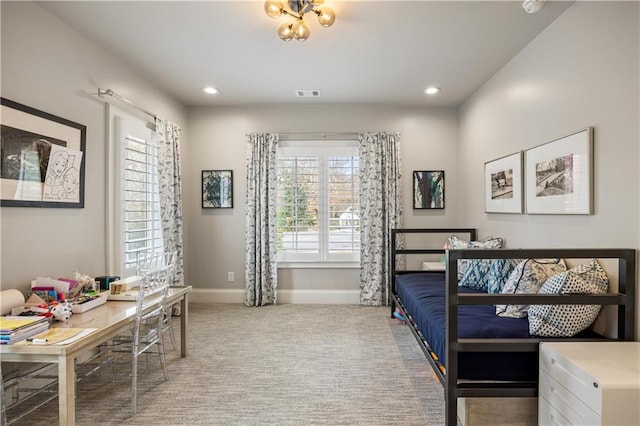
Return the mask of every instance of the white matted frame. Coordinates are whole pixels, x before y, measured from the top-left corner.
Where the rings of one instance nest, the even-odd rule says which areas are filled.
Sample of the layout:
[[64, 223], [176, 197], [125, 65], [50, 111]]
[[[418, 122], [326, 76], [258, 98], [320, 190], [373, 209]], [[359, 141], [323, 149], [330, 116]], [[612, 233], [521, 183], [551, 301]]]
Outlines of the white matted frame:
[[593, 214], [593, 128], [589, 127], [580, 131], [530, 149], [525, 152], [525, 177], [526, 213], [531, 214]]
[[522, 184], [522, 151], [496, 159], [485, 163], [485, 213], [512, 213], [521, 214], [523, 205]]
[[1, 97], [0, 118], [1, 131], [0, 158], [0, 206], [9, 207], [84, 208], [86, 131], [86, 126]]

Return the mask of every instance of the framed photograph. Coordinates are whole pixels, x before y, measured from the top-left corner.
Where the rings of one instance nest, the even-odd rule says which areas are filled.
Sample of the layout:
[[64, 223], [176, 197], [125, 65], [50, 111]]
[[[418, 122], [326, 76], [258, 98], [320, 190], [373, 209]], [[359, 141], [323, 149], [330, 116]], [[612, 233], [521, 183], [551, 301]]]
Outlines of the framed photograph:
[[86, 126], [76, 123], [1, 97], [0, 188], [0, 207], [33, 207], [84, 208], [86, 130]]
[[522, 213], [523, 198], [522, 191], [523, 187], [522, 170], [522, 151], [484, 163], [485, 183], [485, 213]]
[[593, 128], [589, 127], [578, 132], [530, 149], [525, 151], [525, 178], [526, 212], [530, 214], [593, 214]]
[[441, 170], [439, 171], [413, 171], [413, 209], [444, 209], [445, 205], [445, 172]]
[[232, 170], [202, 170], [202, 208], [233, 208], [233, 174]]

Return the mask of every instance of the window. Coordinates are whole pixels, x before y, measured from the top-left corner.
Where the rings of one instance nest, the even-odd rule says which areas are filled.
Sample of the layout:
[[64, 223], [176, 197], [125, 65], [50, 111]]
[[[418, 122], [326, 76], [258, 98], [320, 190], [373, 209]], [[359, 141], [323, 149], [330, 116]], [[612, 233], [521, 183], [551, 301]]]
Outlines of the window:
[[114, 236], [109, 249], [111, 260], [109, 264], [112, 273], [125, 277], [135, 274], [135, 263], [139, 253], [163, 252], [162, 233], [160, 215], [158, 172], [158, 146], [155, 134], [144, 121], [124, 113], [110, 106], [110, 118], [111, 142], [110, 162], [114, 166], [107, 168], [112, 175], [109, 180], [113, 186], [110, 191], [110, 228], [114, 232], [107, 231]]
[[294, 142], [281, 142], [278, 148], [277, 173], [277, 245], [279, 261], [305, 262], [359, 262], [360, 237], [359, 232], [359, 165], [357, 141]]

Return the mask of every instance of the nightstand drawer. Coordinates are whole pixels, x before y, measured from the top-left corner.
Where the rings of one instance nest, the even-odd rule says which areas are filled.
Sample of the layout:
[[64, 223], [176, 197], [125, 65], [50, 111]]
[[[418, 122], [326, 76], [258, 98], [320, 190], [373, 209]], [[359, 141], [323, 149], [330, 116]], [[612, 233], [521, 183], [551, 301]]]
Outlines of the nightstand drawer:
[[561, 415], [559, 411], [554, 408], [544, 397], [538, 396], [538, 426], [566, 426], [571, 424], [566, 418]]
[[540, 369], [553, 378], [580, 401], [593, 410], [601, 416], [602, 392], [597, 380], [578, 367], [571, 361], [564, 357], [559, 355], [547, 346], [546, 350], [540, 352]]
[[584, 426], [601, 424], [601, 416], [579, 399], [573, 394], [545, 372], [541, 370], [539, 378], [539, 404], [542, 404], [541, 400], [543, 399], [555, 409], [567, 420], [567, 424]]

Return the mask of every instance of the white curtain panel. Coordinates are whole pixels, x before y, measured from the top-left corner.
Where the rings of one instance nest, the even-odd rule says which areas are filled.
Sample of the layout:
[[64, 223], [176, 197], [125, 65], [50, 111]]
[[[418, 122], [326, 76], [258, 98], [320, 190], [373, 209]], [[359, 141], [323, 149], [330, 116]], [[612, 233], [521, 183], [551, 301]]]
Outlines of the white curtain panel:
[[182, 182], [180, 152], [180, 138], [181, 128], [176, 124], [161, 118], [156, 118], [156, 132], [158, 139], [158, 166], [161, 220], [162, 225], [164, 252], [169, 253], [175, 253], [175, 265], [172, 285], [184, 286], [183, 245]]
[[277, 133], [253, 133], [247, 135], [247, 164], [246, 219], [246, 247], [245, 284], [245, 306], [263, 306], [269, 304], [277, 304], [277, 264], [276, 241], [276, 151], [279, 137]]
[[399, 150], [399, 132], [387, 132], [375, 133], [367, 132], [359, 134], [360, 178], [360, 236], [361, 240], [360, 263], [360, 304], [373, 306], [388, 305], [390, 301], [390, 284], [389, 270], [391, 233], [392, 229], [401, 227], [402, 219], [401, 164]]

